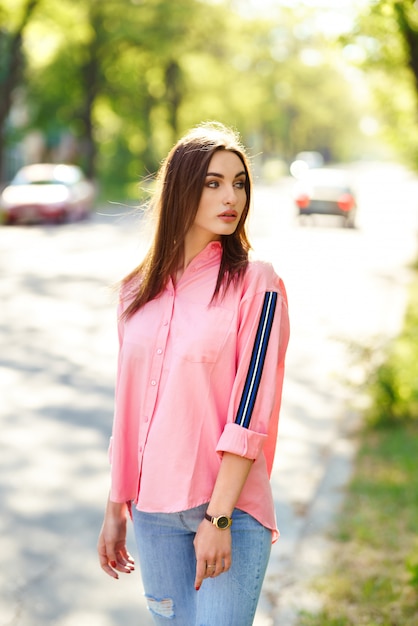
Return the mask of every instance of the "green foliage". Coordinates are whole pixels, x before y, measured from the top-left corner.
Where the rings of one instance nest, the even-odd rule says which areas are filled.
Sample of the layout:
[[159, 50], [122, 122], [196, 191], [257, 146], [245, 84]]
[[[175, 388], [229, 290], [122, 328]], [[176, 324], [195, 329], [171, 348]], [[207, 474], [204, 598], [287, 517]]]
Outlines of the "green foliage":
[[368, 389], [371, 399], [371, 404], [366, 415], [369, 424], [374, 425], [394, 424], [405, 421], [418, 421], [418, 286], [415, 282], [411, 290], [409, 303], [402, 332], [391, 344], [386, 350], [383, 362], [372, 372], [368, 382]]
[[408, 581], [410, 585], [414, 587], [418, 590], [418, 549], [407, 559], [406, 566], [407, 570], [410, 575], [409, 581]]
[[380, 136], [387, 142], [394, 146], [404, 162], [418, 169], [418, 131], [417, 120], [418, 98], [418, 13], [415, 0], [371, 0], [359, 16], [356, 27], [350, 35], [345, 38], [346, 50], [357, 50], [356, 56], [361, 59], [358, 64], [367, 74], [381, 126]]
[[[23, 48], [26, 58], [26, 69], [19, 92], [24, 104], [26, 120], [20, 132], [40, 131], [47, 137], [44, 158], [53, 157], [60, 141], [69, 136], [76, 139], [77, 152], [68, 157], [81, 163], [89, 174], [96, 174], [104, 187], [126, 186], [155, 171], [164, 155], [182, 132], [202, 120], [218, 119], [239, 129], [253, 154], [263, 154], [261, 160], [282, 159], [290, 161], [299, 150], [318, 149], [334, 160], [344, 160], [358, 155], [362, 137], [358, 124], [365, 105], [360, 110], [357, 90], [344, 68], [337, 44], [317, 28], [314, 9], [302, 6], [297, 10], [275, 5], [267, 17], [244, 14], [241, 3], [203, 0], [71, 0], [42, 0], [25, 30]], [[13, 28], [15, 0], [0, 0], [7, 8], [7, 32]]]

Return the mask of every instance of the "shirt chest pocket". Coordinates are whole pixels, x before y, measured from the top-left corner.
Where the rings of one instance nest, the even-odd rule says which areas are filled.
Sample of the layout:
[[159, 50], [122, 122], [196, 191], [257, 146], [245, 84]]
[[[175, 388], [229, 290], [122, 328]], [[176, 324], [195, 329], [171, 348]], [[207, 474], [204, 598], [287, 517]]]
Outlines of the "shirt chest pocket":
[[230, 331], [234, 315], [232, 310], [216, 306], [207, 307], [193, 303], [184, 303], [176, 309], [171, 331], [172, 331], [173, 351], [177, 356], [187, 361], [203, 363], [212, 363], [216, 362], [228, 335]]

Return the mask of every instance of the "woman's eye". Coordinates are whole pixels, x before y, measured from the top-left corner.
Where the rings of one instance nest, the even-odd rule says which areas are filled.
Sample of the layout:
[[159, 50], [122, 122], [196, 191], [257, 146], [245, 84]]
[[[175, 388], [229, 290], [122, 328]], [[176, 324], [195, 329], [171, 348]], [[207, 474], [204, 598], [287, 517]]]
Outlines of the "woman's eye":
[[[216, 189], [220, 187], [220, 182], [217, 180], [207, 181], [206, 186], [209, 188]], [[244, 189], [245, 187], [245, 181], [243, 180], [238, 180], [233, 183], [234, 187], [237, 189]]]

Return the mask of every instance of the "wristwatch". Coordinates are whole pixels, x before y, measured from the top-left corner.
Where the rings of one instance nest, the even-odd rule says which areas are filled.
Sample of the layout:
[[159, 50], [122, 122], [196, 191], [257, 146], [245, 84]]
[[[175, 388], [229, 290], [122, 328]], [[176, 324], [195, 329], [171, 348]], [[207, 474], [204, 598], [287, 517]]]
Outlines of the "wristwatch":
[[229, 517], [225, 515], [221, 515], [217, 517], [210, 516], [208, 513], [205, 513], [205, 519], [212, 523], [215, 526], [219, 529], [223, 530], [228, 528], [230, 527], [232, 523], [232, 519]]

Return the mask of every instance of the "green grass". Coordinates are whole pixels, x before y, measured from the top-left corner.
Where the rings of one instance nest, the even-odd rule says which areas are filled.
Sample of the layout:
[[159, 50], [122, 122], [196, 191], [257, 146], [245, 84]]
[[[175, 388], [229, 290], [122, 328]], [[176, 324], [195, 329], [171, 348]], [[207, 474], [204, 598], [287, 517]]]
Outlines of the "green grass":
[[[345, 502], [337, 523], [333, 539], [335, 543], [335, 555], [329, 571], [314, 583], [321, 598], [323, 609], [319, 615], [303, 613], [300, 617], [298, 626], [418, 626], [418, 418], [416, 401], [418, 397], [418, 277], [414, 283], [403, 330], [388, 351], [386, 359], [372, 380], [371, 393], [373, 408], [365, 418], [365, 425], [360, 435], [360, 448], [356, 459], [353, 477], [347, 491]], [[389, 379], [381, 372], [390, 372]], [[405, 380], [408, 384], [405, 393]]]
[[418, 423], [412, 423], [404, 426], [364, 432], [355, 471], [337, 527], [334, 568], [315, 584], [324, 602], [324, 612], [318, 616], [304, 615], [299, 621], [300, 626], [417, 626], [418, 619]]

